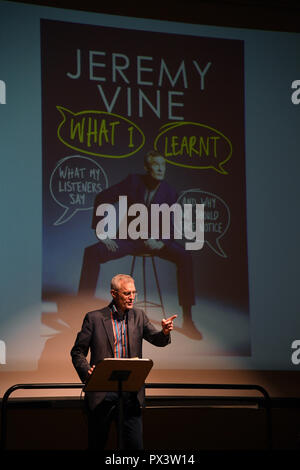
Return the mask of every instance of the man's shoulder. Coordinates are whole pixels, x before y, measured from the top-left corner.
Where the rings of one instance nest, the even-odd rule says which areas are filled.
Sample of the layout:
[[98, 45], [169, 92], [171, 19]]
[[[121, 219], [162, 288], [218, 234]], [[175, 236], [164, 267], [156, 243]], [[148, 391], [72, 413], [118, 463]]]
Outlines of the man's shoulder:
[[125, 181], [130, 185], [136, 185], [145, 184], [144, 180], [145, 176], [146, 175], [135, 173], [133, 173], [128, 175]]
[[133, 312], [136, 315], [142, 316], [146, 314], [145, 313], [143, 309], [137, 307], [133, 307], [133, 308], [129, 310], [129, 312]]
[[169, 182], [165, 180], [162, 180], [160, 184], [162, 188], [163, 188], [175, 194], [177, 194], [177, 193], [176, 189], [172, 186], [171, 186]]
[[147, 320], [147, 316], [144, 310], [142, 309], [137, 307], [133, 307], [133, 308], [129, 310], [128, 315], [133, 317], [135, 320], [136, 321], [141, 322], [139, 321], [144, 322]]
[[105, 317], [110, 314], [110, 310], [109, 306], [107, 306], [100, 309], [97, 309], [87, 312], [85, 316], [86, 318], [93, 319]]

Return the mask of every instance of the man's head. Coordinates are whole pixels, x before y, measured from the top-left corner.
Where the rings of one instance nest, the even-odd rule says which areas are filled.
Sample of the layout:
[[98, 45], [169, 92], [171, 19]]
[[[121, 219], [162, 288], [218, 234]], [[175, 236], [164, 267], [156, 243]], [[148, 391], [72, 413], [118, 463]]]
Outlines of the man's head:
[[114, 300], [118, 310], [124, 311], [133, 307], [134, 302], [136, 294], [134, 279], [130, 276], [125, 274], [118, 274], [112, 278], [111, 283], [111, 294]]
[[150, 151], [145, 155], [144, 162], [144, 167], [148, 175], [152, 177], [153, 179], [157, 181], [161, 181], [164, 179], [166, 170], [166, 161], [164, 156], [160, 153], [157, 151]]

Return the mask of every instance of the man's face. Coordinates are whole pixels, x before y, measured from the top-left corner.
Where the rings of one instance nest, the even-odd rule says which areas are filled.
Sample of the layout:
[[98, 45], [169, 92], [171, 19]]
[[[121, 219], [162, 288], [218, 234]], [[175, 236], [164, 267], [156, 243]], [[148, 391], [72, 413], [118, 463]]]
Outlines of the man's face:
[[136, 295], [136, 291], [134, 281], [124, 279], [120, 281], [118, 290], [112, 290], [111, 292], [112, 296], [114, 299], [118, 309], [124, 312], [125, 310], [133, 308], [134, 300]]
[[164, 179], [166, 170], [166, 162], [164, 157], [162, 156], [149, 157], [146, 169], [149, 175], [154, 179], [158, 181], [162, 181]]

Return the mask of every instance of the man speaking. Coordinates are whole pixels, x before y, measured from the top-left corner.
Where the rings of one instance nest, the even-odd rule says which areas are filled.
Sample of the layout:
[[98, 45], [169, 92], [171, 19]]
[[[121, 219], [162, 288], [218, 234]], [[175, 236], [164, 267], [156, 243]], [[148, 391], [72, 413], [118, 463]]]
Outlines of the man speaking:
[[[144, 339], [156, 346], [163, 347], [171, 342], [170, 333], [173, 328], [173, 321], [177, 315], [161, 320], [162, 330], [157, 330], [149, 320], [143, 310], [134, 308], [134, 303], [136, 292], [134, 280], [130, 275], [118, 274], [111, 280], [111, 288], [112, 302], [105, 308], [87, 313], [84, 319], [81, 331], [78, 334], [74, 345], [71, 351], [72, 362], [82, 382], [86, 382], [96, 365], [105, 358], [126, 358], [135, 357], [142, 358], [142, 343]], [[88, 412], [89, 434], [89, 448], [103, 450], [106, 444], [110, 427], [112, 421], [117, 419], [118, 394], [114, 392], [87, 392], [85, 396]], [[124, 415], [123, 440], [125, 449], [142, 449], [143, 447], [141, 407], [144, 401], [144, 386], [137, 392], [124, 392]], [[90, 350], [90, 363], [85, 359]]]

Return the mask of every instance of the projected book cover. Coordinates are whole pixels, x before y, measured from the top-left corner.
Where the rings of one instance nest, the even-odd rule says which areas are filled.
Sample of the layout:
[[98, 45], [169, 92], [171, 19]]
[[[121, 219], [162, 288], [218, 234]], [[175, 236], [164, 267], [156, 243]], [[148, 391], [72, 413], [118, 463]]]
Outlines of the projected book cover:
[[[201, 359], [210, 356], [251, 356], [249, 312], [246, 222], [245, 146], [244, 127], [244, 41], [180, 35], [42, 20], [41, 27], [43, 146], [43, 260], [42, 297], [57, 307], [55, 316], [43, 313], [43, 323], [74, 339], [86, 311], [106, 306], [110, 299], [110, 280], [117, 273], [132, 273], [136, 283], [139, 304], [158, 328], [161, 318], [177, 314], [172, 343], [163, 355], [158, 347], [149, 349], [149, 356], [162, 367], [198, 368]], [[57, 347], [57, 335], [46, 344], [45, 351]], [[200, 204], [204, 204], [204, 220], [198, 219]], [[199, 229], [200, 224], [204, 231], [204, 244]]]

